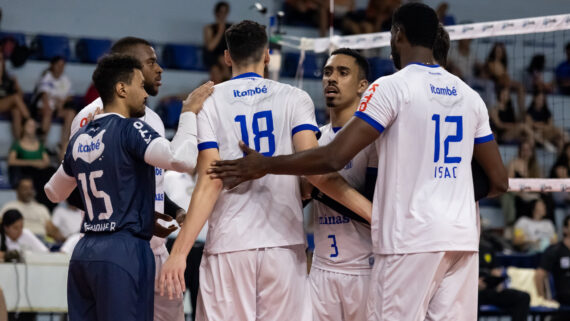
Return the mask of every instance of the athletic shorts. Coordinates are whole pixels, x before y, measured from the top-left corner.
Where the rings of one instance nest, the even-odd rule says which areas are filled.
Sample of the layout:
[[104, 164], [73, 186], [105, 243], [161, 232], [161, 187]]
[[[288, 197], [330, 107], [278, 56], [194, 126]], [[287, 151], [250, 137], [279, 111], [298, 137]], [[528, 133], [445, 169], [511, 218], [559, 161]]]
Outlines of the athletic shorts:
[[310, 280], [311, 298], [313, 306], [313, 320], [318, 321], [355, 321], [366, 320], [366, 301], [369, 289], [370, 275], [354, 275], [323, 270], [312, 266], [310, 274]]
[[69, 321], [153, 321], [153, 294], [155, 269], [154, 258], [148, 241], [133, 236], [126, 232], [98, 234], [87, 234], [80, 240], [75, 248], [69, 266], [67, 292]]
[[248, 321], [260, 320], [267, 321], [281, 321], [285, 320], [306, 321], [312, 320], [304, 245], [258, 249], [216, 254], [204, 254], [200, 265], [199, 288], [196, 316], [196, 321], [227, 321], [231, 320]]
[[162, 267], [169, 255], [166, 250], [159, 255], [154, 255], [156, 273], [155, 278], [154, 301], [154, 321], [184, 321], [185, 319], [184, 312], [183, 297], [174, 297], [171, 301], [167, 295], [161, 296], [160, 293], [158, 278]]
[[448, 252], [439, 252], [393, 255], [375, 255], [375, 263], [372, 271], [369, 294], [367, 304], [367, 320], [381, 321], [394, 320], [419, 321], [477, 321], [478, 270], [479, 264], [477, 252], [468, 252], [450, 251]]

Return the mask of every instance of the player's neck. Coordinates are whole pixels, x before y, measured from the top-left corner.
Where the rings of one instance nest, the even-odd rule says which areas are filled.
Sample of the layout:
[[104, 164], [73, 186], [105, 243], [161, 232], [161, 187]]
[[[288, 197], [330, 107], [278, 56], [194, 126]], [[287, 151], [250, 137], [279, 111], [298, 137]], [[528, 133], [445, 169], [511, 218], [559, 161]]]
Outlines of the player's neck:
[[401, 65], [406, 66], [412, 63], [419, 63], [429, 65], [435, 65], [437, 64], [433, 56], [433, 53], [431, 49], [420, 46], [413, 46], [410, 50], [405, 52], [401, 52]]
[[329, 108], [330, 114], [330, 123], [333, 128], [338, 127], [342, 127], [349, 121], [356, 110], [358, 105], [359, 101], [356, 101], [356, 103], [349, 105], [351, 106], [343, 107]]
[[265, 64], [262, 62], [260, 63], [255, 64], [251, 64], [244, 66], [238, 66], [236, 65], [232, 66], [232, 78], [247, 73], [255, 73], [263, 77], [264, 73]]
[[104, 106], [104, 112], [107, 113], [116, 113], [126, 118], [130, 118], [130, 114], [127, 107], [116, 100], [115, 101]]

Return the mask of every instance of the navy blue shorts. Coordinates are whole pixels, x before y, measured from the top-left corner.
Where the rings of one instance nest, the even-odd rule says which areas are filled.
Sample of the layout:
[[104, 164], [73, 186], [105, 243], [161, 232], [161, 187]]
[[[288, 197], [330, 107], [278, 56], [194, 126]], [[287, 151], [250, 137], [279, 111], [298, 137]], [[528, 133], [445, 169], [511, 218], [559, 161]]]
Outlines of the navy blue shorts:
[[68, 290], [67, 294], [69, 321], [153, 321], [153, 315], [155, 266], [154, 258], [148, 241], [133, 236], [128, 233], [112, 233], [99, 235], [88, 234], [80, 240], [75, 249], [70, 263], [68, 275]]

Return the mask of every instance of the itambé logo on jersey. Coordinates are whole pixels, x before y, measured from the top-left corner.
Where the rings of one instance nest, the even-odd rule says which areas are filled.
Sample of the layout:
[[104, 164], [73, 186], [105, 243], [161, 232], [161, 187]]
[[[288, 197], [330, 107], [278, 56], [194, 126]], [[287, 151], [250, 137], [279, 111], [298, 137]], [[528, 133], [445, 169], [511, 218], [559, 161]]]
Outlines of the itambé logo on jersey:
[[264, 87], [256, 87], [254, 88], [241, 91], [239, 90], [233, 90], [233, 96], [236, 98], [250, 96], [252, 96], [260, 94], [267, 94], [268, 90], [266, 86], [262, 86]]
[[105, 146], [102, 141], [103, 136], [106, 130], [102, 130], [100, 133], [93, 137], [85, 133], [78, 136], [75, 141], [73, 146], [72, 155], [74, 160], [81, 159], [88, 163], [91, 163], [95, 160], [99, 158], [102, 154], [104, 150]]

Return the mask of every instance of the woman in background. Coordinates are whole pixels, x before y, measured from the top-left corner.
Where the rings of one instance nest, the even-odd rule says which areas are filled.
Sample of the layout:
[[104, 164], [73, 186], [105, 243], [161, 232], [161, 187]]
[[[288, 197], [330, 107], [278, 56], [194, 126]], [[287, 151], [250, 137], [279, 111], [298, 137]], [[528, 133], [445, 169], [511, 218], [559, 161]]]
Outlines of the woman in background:
[[2, 217], [2, 221], [0, 225], [0, 259], [4, 261], [8, 252], [16, 251], [20, 253], [25, 250], [36, 252], [48, 252], [48, 248], [30, 231], [24, 228], [23, 215], [17, 210], [7, 210]]

